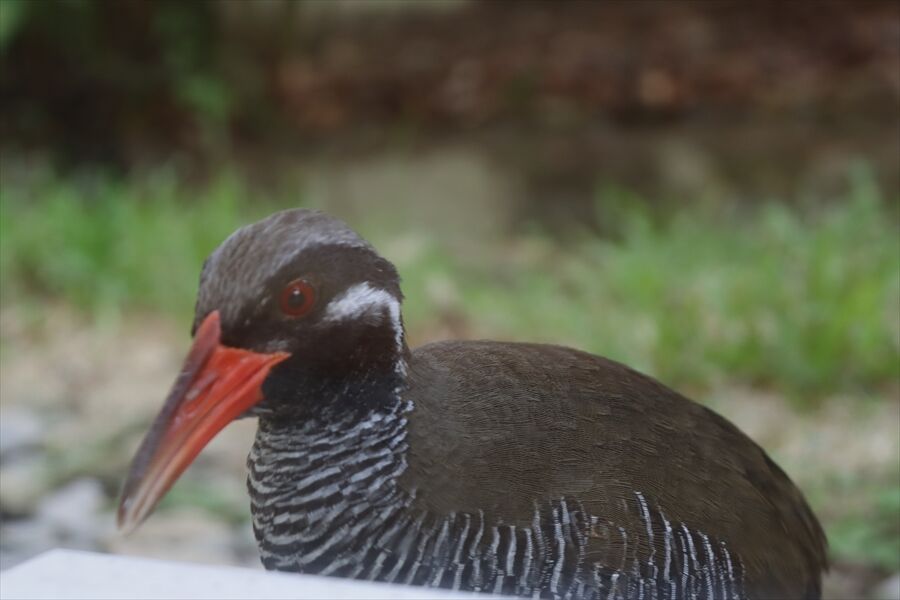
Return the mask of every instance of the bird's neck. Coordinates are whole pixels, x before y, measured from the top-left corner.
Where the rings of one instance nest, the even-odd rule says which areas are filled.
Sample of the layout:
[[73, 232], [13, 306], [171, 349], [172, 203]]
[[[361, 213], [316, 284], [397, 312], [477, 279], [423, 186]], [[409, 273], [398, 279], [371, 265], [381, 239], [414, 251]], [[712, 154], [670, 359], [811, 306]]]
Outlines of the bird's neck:
[[385, 390], [386, 397], [381, 398], [367, 411], [348, 411], [340, 418], [323, 414], [300, 421], [261, 416], [256, 439], [248, 459], [249, 474], [248, 483], [255, 531], [264, 565], [271, 569], [327, 573], [340, 567], [340, 557], [365, 555], [366, 549], [360, 547], [360, 541], [372, 538], [385, 522], [407, 511], [411, 498], [397, 486], [397, 480], [406, 468], [407, 440], [407, 423], [405, 414], [410, 408], [396, 392]]

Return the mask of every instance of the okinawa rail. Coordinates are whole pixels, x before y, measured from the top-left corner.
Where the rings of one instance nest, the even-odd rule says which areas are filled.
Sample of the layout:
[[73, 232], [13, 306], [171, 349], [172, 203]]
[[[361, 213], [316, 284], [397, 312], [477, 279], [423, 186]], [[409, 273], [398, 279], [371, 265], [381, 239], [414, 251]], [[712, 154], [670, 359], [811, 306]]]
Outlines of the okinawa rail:
[[201, 273], [189, 354], [164, 406], [137, 451], [121, 496], [119, 526], [129, 531], [141, 523], [213, 436], [235, 418], [258, 417], [258, 430], [248, 460], [252, 520], [262, 562], [269, 569], [541, 598], [608, 599], [820, 598], [822, 573], [827, 567], [825, 536], [800, 491], [763, 450], [725, 418], [620, 363], [563, 346], [491, 341], [442, 341], [411, 349], [407, 346], [401, 310], [402, 295], [397, 269], [343, 222], [319, 212], [299, 209], [280, 212], [232, 233], [205, 261]]

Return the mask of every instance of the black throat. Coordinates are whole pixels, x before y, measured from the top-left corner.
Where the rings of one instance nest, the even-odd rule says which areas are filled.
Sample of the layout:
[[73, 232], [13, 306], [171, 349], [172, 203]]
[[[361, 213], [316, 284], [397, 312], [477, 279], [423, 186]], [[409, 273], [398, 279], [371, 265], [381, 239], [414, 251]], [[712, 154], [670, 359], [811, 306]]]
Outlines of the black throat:
[[402, 333], [402, 325], [385, 319], [377, 324], [350, 322], [335, 330], [323, 343], [325, 347], [312, 348], [300, 355], [296, 355], [274, 368], [262, 386], [264, 399], [253, 411], [254, 415], [280, 421], [313, 422], [326, 426], [330, 423], [365, 420], [370, 414], [393, 410], [406, 384], [409, 351]]

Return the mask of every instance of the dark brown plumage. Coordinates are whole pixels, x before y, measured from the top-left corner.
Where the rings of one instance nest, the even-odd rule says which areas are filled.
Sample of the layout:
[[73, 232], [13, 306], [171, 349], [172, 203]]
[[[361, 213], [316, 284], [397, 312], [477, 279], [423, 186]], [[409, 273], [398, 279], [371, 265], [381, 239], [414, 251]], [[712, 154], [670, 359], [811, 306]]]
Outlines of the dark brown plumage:
[[[410, 418], [410, 467], [401, 480], [402, 485], [421, 490], [416, 500], [433, 513], [484, 510], [508, 523], [530, 523], [534, 499], [579, 498], [589, 514], [598, 515], [639, 533], [645, 528], [630, 503], [634, 490], [641, 490], [649, 505], [661, 508], [667, 518], [726, 542], [746, 567], [747, 588], [776, 597], [809, 598], [820, 595], [820, 572], [826, 568], [824, 532], [798, 489], [762, 449], [727, 420], [648, 377], [613, 361], [561, 346], [478, 341], [433, 343], [413, 351], [408, 396], [416, 407]], [[613, 566], [623, 562], [622, 545], [593, 537], [588, 552]], [[642, 539], [638, 558], [645, 561], [649, 553], [648, 539]], [[657, 556], [664, 551], [661, 529], [655, 539]]]

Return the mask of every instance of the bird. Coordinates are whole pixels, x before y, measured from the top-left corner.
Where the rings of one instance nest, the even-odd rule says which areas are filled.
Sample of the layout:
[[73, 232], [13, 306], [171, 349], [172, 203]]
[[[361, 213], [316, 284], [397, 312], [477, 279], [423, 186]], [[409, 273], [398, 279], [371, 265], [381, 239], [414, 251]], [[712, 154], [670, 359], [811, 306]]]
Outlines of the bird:
[[657, 600], [705, 599], [820, 598], [822, 574], [828, 569], [826, 536], [800, 490], [766, 452], [728, 420], [650, 377], [612, 360], [560, 345], [482, 340], [434, 342], [412, 349], [408, 346], [401, 309], [403, 298], [397, 268], [344, 222], [323, 212], [291, 208], [236, 230], [203, 262], [192, 327], [193, 344], [161, 410], [138, 448], [123, 486], [118, 511], [118, 526], [127, 533], [136, 529], [213, 436], [236, 418], [257, 417], [257, 431], [247, 462], [252, 523], [262, 562], [266, 569], [537, 598]]

